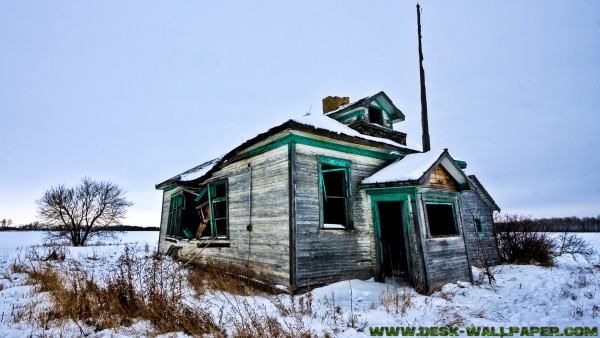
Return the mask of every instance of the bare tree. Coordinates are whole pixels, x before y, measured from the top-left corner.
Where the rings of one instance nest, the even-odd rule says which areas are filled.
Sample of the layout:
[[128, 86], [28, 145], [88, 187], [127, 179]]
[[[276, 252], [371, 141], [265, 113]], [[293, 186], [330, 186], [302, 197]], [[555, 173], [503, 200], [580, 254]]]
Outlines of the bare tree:
[[38, 215], [56, 230], [48, 232], [48, 239], [52, 240], [67, 239], [75, 246], [84, 246], [87, 240], [100, 234], [110, 226], [115, 224], [125, 217], [127, 208], [134, 204], [125, 198], [125, 191], [118, 185], [109, 181], [95, 181], [89, 178], [85, 177], [76, 187], [68, 187], [63, 184], [52, 187], [44, 193], [43, 197], [36, 201], [38, 208]]
[[0, 220], [0, 228], [10, 228], [13, 222], [12, 219], [5, 219], [7, 218]]

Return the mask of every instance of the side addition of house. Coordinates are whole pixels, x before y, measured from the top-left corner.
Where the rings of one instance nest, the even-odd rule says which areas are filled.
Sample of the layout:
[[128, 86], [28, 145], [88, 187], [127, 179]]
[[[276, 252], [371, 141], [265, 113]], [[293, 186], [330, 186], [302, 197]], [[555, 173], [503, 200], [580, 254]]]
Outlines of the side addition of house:
[[221, 157], [206, 162], [156, 185], [163, 195], [159, 249], [164, 252], [176, 250], [182, 256], [237, 264], [248, 268], [266, 282], [287, 286], [291, 292], [302, 292], [318, 286], [346, 279], [376, 277], [379, 281], [389, 277], [403, 279], [421, 292], [433, 291], [448, 282], [472, 280], [470, 266], [498, 260], [491, 213], [499, 209], [477, 178], [465, 174], [466, 163], [453, 158], [447, 150], [420, 152], [406, 146], [406, 135], [393, 129], [393, 125], [406, 118], [383, 91], [352, 103], [347, 98], [329, 97], [323, 100], [324, 114], [306, 116], [289, 120], [245, 142]]

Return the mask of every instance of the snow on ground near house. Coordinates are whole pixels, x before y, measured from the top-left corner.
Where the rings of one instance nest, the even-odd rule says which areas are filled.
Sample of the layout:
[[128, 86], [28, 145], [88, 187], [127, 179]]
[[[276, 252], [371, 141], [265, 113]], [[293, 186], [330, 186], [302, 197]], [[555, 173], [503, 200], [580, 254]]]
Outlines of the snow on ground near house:
[[[429, 296], [419, 295], [412, 289], [394, 285], [391, 280], [386, 283], [356, 280], [338, 282], [312, 291], [312, 308], [299, 316], [282, 315], [278, 304], [290, 304], [290, 296], [235, 296], [217, 291], [206, 294], [202, 300], [194, 299], [190, 290], [189, 302], [210, 306], [210, 311], [216, 319], [221, 315], [236, 315], [235, 304], [245, 301], [261, 311], [291, 325], [298, 316], [304, 327], [319, 335], [326, 331], [336, 337], [360, 337], [369, 336], [369, 327], [390, 326], [436, 326], [455, 325], [461, 328], [472, 326], [505, 327], [512, 326], [581, 326], [596, 327], [600, 321], [600, 271], [580, 257], [565, 256], [557, 259], [557, 267], [547, 268], [528, 265], [502, 265], [494, 268], [496, 282], [492, 285], [485, 284], [475, 285], [462, 281], [445, 285], [442, 290]], [[49, 335], [80, 336], [79, 328], [73, 324], [60, 328], [54, 327], [48, 332], [42, 332], [18, 317], [19, 309], [33, 302], [48, 303], [48, 298], [34, 292], [35, 288], [26, 284], [27, 278], [26, 274], [12, 273], [10, 267], [18, 252], [16, 242], [22, 246], [40, 244], [34, 240], [36, 233], [0, 232], [0, 327], [0, 337], [17, 337], [44, 334]], [[86, 260], [88, 269], [98, 269], [115, 261], [127, 243], [138, 242], [136, 252], [141, 255], [147, 254], [156, 248], [158, 232], [128, 232], [111, 245], [69, 248], [69, 256], [74, 257], [102, 256], [102, 260]], [[97, 332], [80, 324], [92, 337], [135, 337], [153, 334], [148, 322], [139, 321], [132, 327]], [[580, 234], [600, 252], [600, 232]], [[296, 308], [300, 308], [300, 299], [305, 304], [309, 301], [306, 295], [295, 296]], [[231, 330], [226, 321], [221, 323], [225, 330]], [[182, 332], [174, 333], [180, 337], [187, 337]], [[395, 293], [399, 295], [396, 303], [394, 297]], [[476, 277], [480, 271], [475, 270]]]

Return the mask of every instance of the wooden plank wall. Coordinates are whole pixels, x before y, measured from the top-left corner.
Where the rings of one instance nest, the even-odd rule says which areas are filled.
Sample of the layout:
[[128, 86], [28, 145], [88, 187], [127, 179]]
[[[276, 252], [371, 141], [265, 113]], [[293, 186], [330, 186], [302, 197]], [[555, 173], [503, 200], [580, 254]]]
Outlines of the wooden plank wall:
[[456, 220], [459, 231], [459, 234], [453, 236], [435, 237], [428, 236], [427, 227], [425, 202], [430, 201], [447, 202], [451, 202], [455, 203], [455, 211], [460, 214], [459, 207], [454, 191], [429, 188], [420, 189], [421, 197], [417, 203], [417, 207], [419, 215], [419, 225], [421, 230], [424, 253], [430, 290], [438, 289], [446, 283], [454, 283], [458, 281], [471, 282], [470, 267], [468, 263], [465, 241], [463, 237], [462, 223], [458, 213], [456, 216]]
[[[358, 189], [358, 184], [382, 165], [385, 161], [298, 144], [296, 148], [295, 162], [296, 230], [296, 240], [297, 286], [300, 291], [304, 291], [311, 287], [347, 279], [372, 277], [375, 259], [375, 249], [372, 214], [368, 197], [364, 191]], [[318, 162], [318, 154], [334, 158], [350, 160], [352, 210], [354, 225], [354, 230], [320, 229], [320, 204]]]
[[[470, 190], [466, 190], [460, 194], [461, 216], [464, 225], [465, 237], [467, 248], [472, 265], [480, 267], [484, 265], [482, 259], [486, 258], [489, 264], [494, 265], [499, 263], [497, 244], [494, 231], [493, 216], [493, 212], [489, 206], [484, 202], [476, 191]], [[480, 218], [484, 236], [480, 237], [476, 230], [473, 220], [473, 218]]]
[[[228, 179], [229, 225], [230, 247], [206, 248], [201, 253], [202, 259], [209, 258], [216, 261], [231, 262], [245, 266], [249, 264], [250, 269], [262, 276], [264, 280], [285, 286], [289, 285], [289, 217], [288, 146], [283, 146], [248, 159], [233, 163], [214, 173], [212, 177], [222, 177]], [[202, 241], [180, 241], [176, 244], [184, 247], [179, 251], [182, 256], [199, 258], [197, 246]], [[247, 226], [250, 222], [249, 207], [249, 187], [252, 179], [252, 232], [247, 231]], [[168, 204], [166, 204], [166, 215], [162, 217], [165, 229], [168, 213]], [[160, 247], [164, 250], [174, 243], [168, 242]], [[248, 164], [252, 167], [251, 179]], [[165, 210], [163, 205], [163, 216]]]

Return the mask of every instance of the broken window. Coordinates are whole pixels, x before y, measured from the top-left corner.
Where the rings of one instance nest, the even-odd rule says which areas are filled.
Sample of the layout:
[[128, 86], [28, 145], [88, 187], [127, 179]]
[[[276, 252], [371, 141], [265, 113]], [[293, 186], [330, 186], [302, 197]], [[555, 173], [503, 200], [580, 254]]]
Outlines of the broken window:
[[184, 238], [189, 239], [194, 239], [198, 226], [198, 216], [193, 207], [196, 194], [189, 191], [185, 190], [171, 197], [167, 226], [167, 236]]
[[430, 233], [431, 236], [440, 236], [457, 235], [458, 231], [455, 219], [453, 203], [426, 203], [426, 209]]
[[384, 126], [384, 121], [383, 114], [382, 110], [378, 109], [379, 108], [370, 107], [369, 110], [369, 122], [374, 124], [378, 124], [379, 125]]
[[349, 184], [350, 178], [350, 161], [327, 158], [320, 158], [319, 168], [319, 172], [321, 200], [322, 205], [321, 210], [321, 218], [323, 228], [336, 229], [342, 229], [351, 228], [350, 195], [350, 188]]
[[209, 184], [209, 198], [211, 206], [210, 208], [212, 219], [212, 230], [215, 237], [224, 238], [228, 238], [228, 219], [227, 180]]
[[224, 238], [228, 238], [228, 191], [227, 180], [210, 183], [201, 190], [195, 201], [198, 205], [196, 211], [199, 219], [199, 223], [196, 234], [196, 239]]

